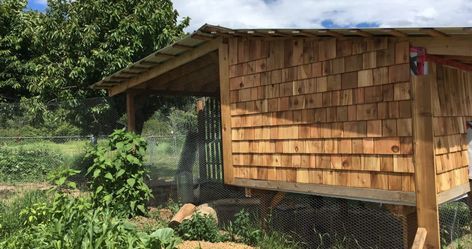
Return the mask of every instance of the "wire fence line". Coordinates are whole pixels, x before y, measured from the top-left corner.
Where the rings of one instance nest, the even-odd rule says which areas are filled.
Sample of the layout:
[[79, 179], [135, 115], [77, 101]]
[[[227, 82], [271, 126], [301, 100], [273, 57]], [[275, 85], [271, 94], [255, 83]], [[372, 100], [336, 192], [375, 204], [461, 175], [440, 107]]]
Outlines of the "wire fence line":
[[[225, 185], [222, 181], [221, 135], [217, 103], [212, 103], [201, 117], [206, 122], [198, 128], [198, 132], [187, 130], [176, 132], [149, 132], [142, 136], [147, 140], [147, 151], [144, 160], [149, 172], [147, 182], [153, 191], [152, 205], [163, 205], [170, 199], [182, 202], [192, 202], [198, 204], [207, 203], [216, 209], [221, 225], [229, 223], [240, 210], [250, 211], [257, 218], [267, 207], [267, 200], [274, 198], [274, 193], [266, 192], [252, 197], [259, 201], [248, 201], [242, 188]], [[268, 227], [290, 235], [308, 248], [407, 248], [407, 217], [394, 215], [383, 204], [308, 195], [288, 193], [280, 203], [271, 209]], [[87, 163], [82, 160], [89, 144], [105, 142], [107, 135], [24, 135], [0, 136], [0, 198], [20, 189], [47, 189], [46, 175], [55, 168], [64, 167], [87, 167]], [[439, 207], [442, 241], [444, 246], [451, 244], [470, 233], [470, 224], [471, 220], [468, 206], [461, 200], [443, 204]]]

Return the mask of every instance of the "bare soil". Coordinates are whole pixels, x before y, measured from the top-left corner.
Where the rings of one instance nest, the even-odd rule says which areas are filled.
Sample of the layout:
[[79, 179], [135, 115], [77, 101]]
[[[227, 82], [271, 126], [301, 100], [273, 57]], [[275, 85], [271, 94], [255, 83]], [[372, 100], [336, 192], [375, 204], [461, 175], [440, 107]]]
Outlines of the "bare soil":
[[213, 243], [201, 241], [185, 241], [177, 247], [180, 249], [231, 249], [254, 249], [256, 248], [247, 245], [230, 242], [225, 242]]

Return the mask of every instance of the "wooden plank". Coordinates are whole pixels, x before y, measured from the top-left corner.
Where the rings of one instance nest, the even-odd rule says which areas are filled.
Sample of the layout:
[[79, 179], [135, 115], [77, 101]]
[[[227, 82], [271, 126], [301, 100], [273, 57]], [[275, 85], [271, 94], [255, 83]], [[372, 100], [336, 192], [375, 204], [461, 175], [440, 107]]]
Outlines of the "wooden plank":
[[468, 56], [472, 56], [472, 43], [470, 38], [464, 37], [450, 37], [446, 38], [409, 38], [410, 42], [411, 42], [411, 46], [418, 47], [425, 47], [428, 54], [439, 55], [445, 55]]
[[415, 169], [416, 198], [418, 226], [426, 228], [429, 234], [425, 241], [427, 248], [440, 248], [440, 236], [439, 223], [438, 202], [436, 192], [436, 166], [434, 158], [433, 124], [432, 109], [432, 84], [436, 84], [436, 75], [434, 65], [432, 65], [430, 74], [423, 76], [412, 76], [412, 86], [414, 99], [413, 104], [413, 130], [415, 145], [415, 153], [414, 155]]
[[199, 172], [200, 180], [205, 181], [207, 180], [207, 173], [206, 166], [207, 162], [205, 154], [205, 115], [204, 111], [205, 103], [205, 99], [201, 98], [196, 101], [197, 122], [198, 132], [198, 140]]
[[415, 205], [415, 193], [411, 192], [391, 191], [376, 189], [353, 187], [339, 186], [315, 184], [311, 184], [279, 181], [269, 181], [235, 178], [233, 185], [252, 188], [261, 189], [283, 191], [298, 193], [318, 195], [322, 196], [348, 199], [390, 204], [413, 206]]
[[222, 131], [221, 135], [222, 145], [223, 171], [224, 179], [224, 183], [228, 184], [232, 184], [234, 181], [233, 171], [232, 156], [232, 141], [231, 118], [230, 90], [229, 79], [229, 60], [228, 55], [229, 51], [227, 39], [219, 44], [218, 52], [219, 56], [219, 68], [220, 90], [221, 120], [222, 126], [221, 124]]
[[169, 71], [185, 64], [200, 57], [218, 49], [219, 44], [221, 43], [221, 39], [215, 39], [210, 41], [206, 42], [192, 50], [191, 50], [165, 62], [161, 65], [153, 68], [129, 80], [123, 82], [116, 86], [112, 88], [108, 91], [109, 95], [112, 96], [116, 95], [136, 86], [142, 83], [152, 79]]
[[131, 132], [135, 132], [136, 130], [136, 125], [135, 121], [136, 117], [136, 112], [135, 107], [136, 109], [135, 98], [135, 94], [131, 92], [127, 92], [126, 97], [127, 117], [127, 130]]
[[441, 192], [438, 195], [438, 204], [441, 204], [452, 200], [469, 192], [470, 190], [470, 185], [471, 184], [467, 183], [452, 188], [448, 190]]
[[418, 227], [417, 232], [414, 239], [413, 245], [412, 245], [411, 249], [423, 249], [424, 247], [427, 236], [427, 231], [426, 229], [422, 227]]

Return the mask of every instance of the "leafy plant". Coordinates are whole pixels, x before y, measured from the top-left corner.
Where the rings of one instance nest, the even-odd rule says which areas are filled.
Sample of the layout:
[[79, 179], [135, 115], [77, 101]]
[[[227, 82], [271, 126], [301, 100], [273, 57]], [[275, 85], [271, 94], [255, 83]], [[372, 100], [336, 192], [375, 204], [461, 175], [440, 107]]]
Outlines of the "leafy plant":
[[257, 226], [253, 221], [255, 220], [254, 217], [251, 217], [250, 213], [244, 210], [242, 210], [235, 215], [234, 222], [230, 222], [226, 229], [226, 230], [231, 238], [231, 240], [251, 245], [256, 245], [261, 239], [263, 235], [263, 231], [259, 228]]
[[30, 208], [36, 203], [48, 203], [49, 199], [48, 194], [44, 191], [37, 190], [35, 191], [26, 192], [18, 196], [11, 200], [7, 201], [0, 201], [0, 239], [8, 236], [23, 228], [24, 227], [25, 219], [21, 219], [20, 213], [26, 208]]
[[91, 181], [92, 199], [94, 206], [111, 207], [118, 212], [126, 216], [132, 216], [146, 213], [146, 204], [151, 195], [151, 191], [144, 181], [144, 177], [146, 173], [146, 169], [143, 162], [146, 146], [146, 141], [137, 135], [120, 130], [117, 130], [108, 137], [108, 143], [98, 146], [89, 151], [88, 156], [93, 158], [93, 164], [87, 169], [87, 174], [91, 176]]
[[177, 229], [177, 233], [185, 240], [202, 240], [212, 242], [218, 242], [223, 240], [223, 237], [220, 235], [218, 226], [214, 218], [210, 216], [201, 214], [197, 212], [192, 215], [191, 219], [184, 220]]

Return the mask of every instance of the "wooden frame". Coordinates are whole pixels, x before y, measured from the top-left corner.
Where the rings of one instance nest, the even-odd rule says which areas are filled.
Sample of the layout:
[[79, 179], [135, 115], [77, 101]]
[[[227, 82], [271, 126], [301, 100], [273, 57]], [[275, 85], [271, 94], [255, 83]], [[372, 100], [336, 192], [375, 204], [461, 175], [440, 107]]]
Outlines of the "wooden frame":
[[427, 248], [440, 248], [440, 235], [439, 220], [438, 203], [436, 191], [436, 164], [434, 158], [433, 129], [432, 85], [436, 82], [436, 75], [433, 66], [431, 71], [428, 75], [412, 77], [412, 86], [414, 99], [413, 104], [413, 128], [415, 152], [414, 156], [415, 166], [416, 201], [418, 226], [426, 229], [428, 233], [426, 240], [426, 244]]
[[311, 184], [276, 181], [266, 181], [236, 178], [233, 180], [233, 185], [250, 188], [280, 191], [285, 191], [297, 193], [309, 194], [329, 197], [350, 199], [374, 202], [380, 202], [388, 204], [402, 205], [411, 206], [415, 205], [415, 193], [407, 193], [399, 191], [393, 191], [370, 189], [350, 187], [336, 186], [317, 184]]
[[147, 81], [157, 77], [171, 70], [187, 63], [202, 56], [218, 49], [221, 39], [217, 38], [205, 43], [199, 46], [192, 50], [174, 58], [164, 63], [158, 67], [155, 67], [135, 77], [121, 83], [109, 89], [109, 96], [114, 96]]
[[228, 184], [232, 184], [234, 180], [233, 172], [232, 155], [232, 141], [231, 118], [230, 100], [229, 71], [229, 57], [228, 59], [229, 48], [227, 39], [224, 39], [220, 44], [218, 49], [219, 57], [219, 68], [220, 90], [220, 95], [222, 131], [223, 164], [224, 183]]

